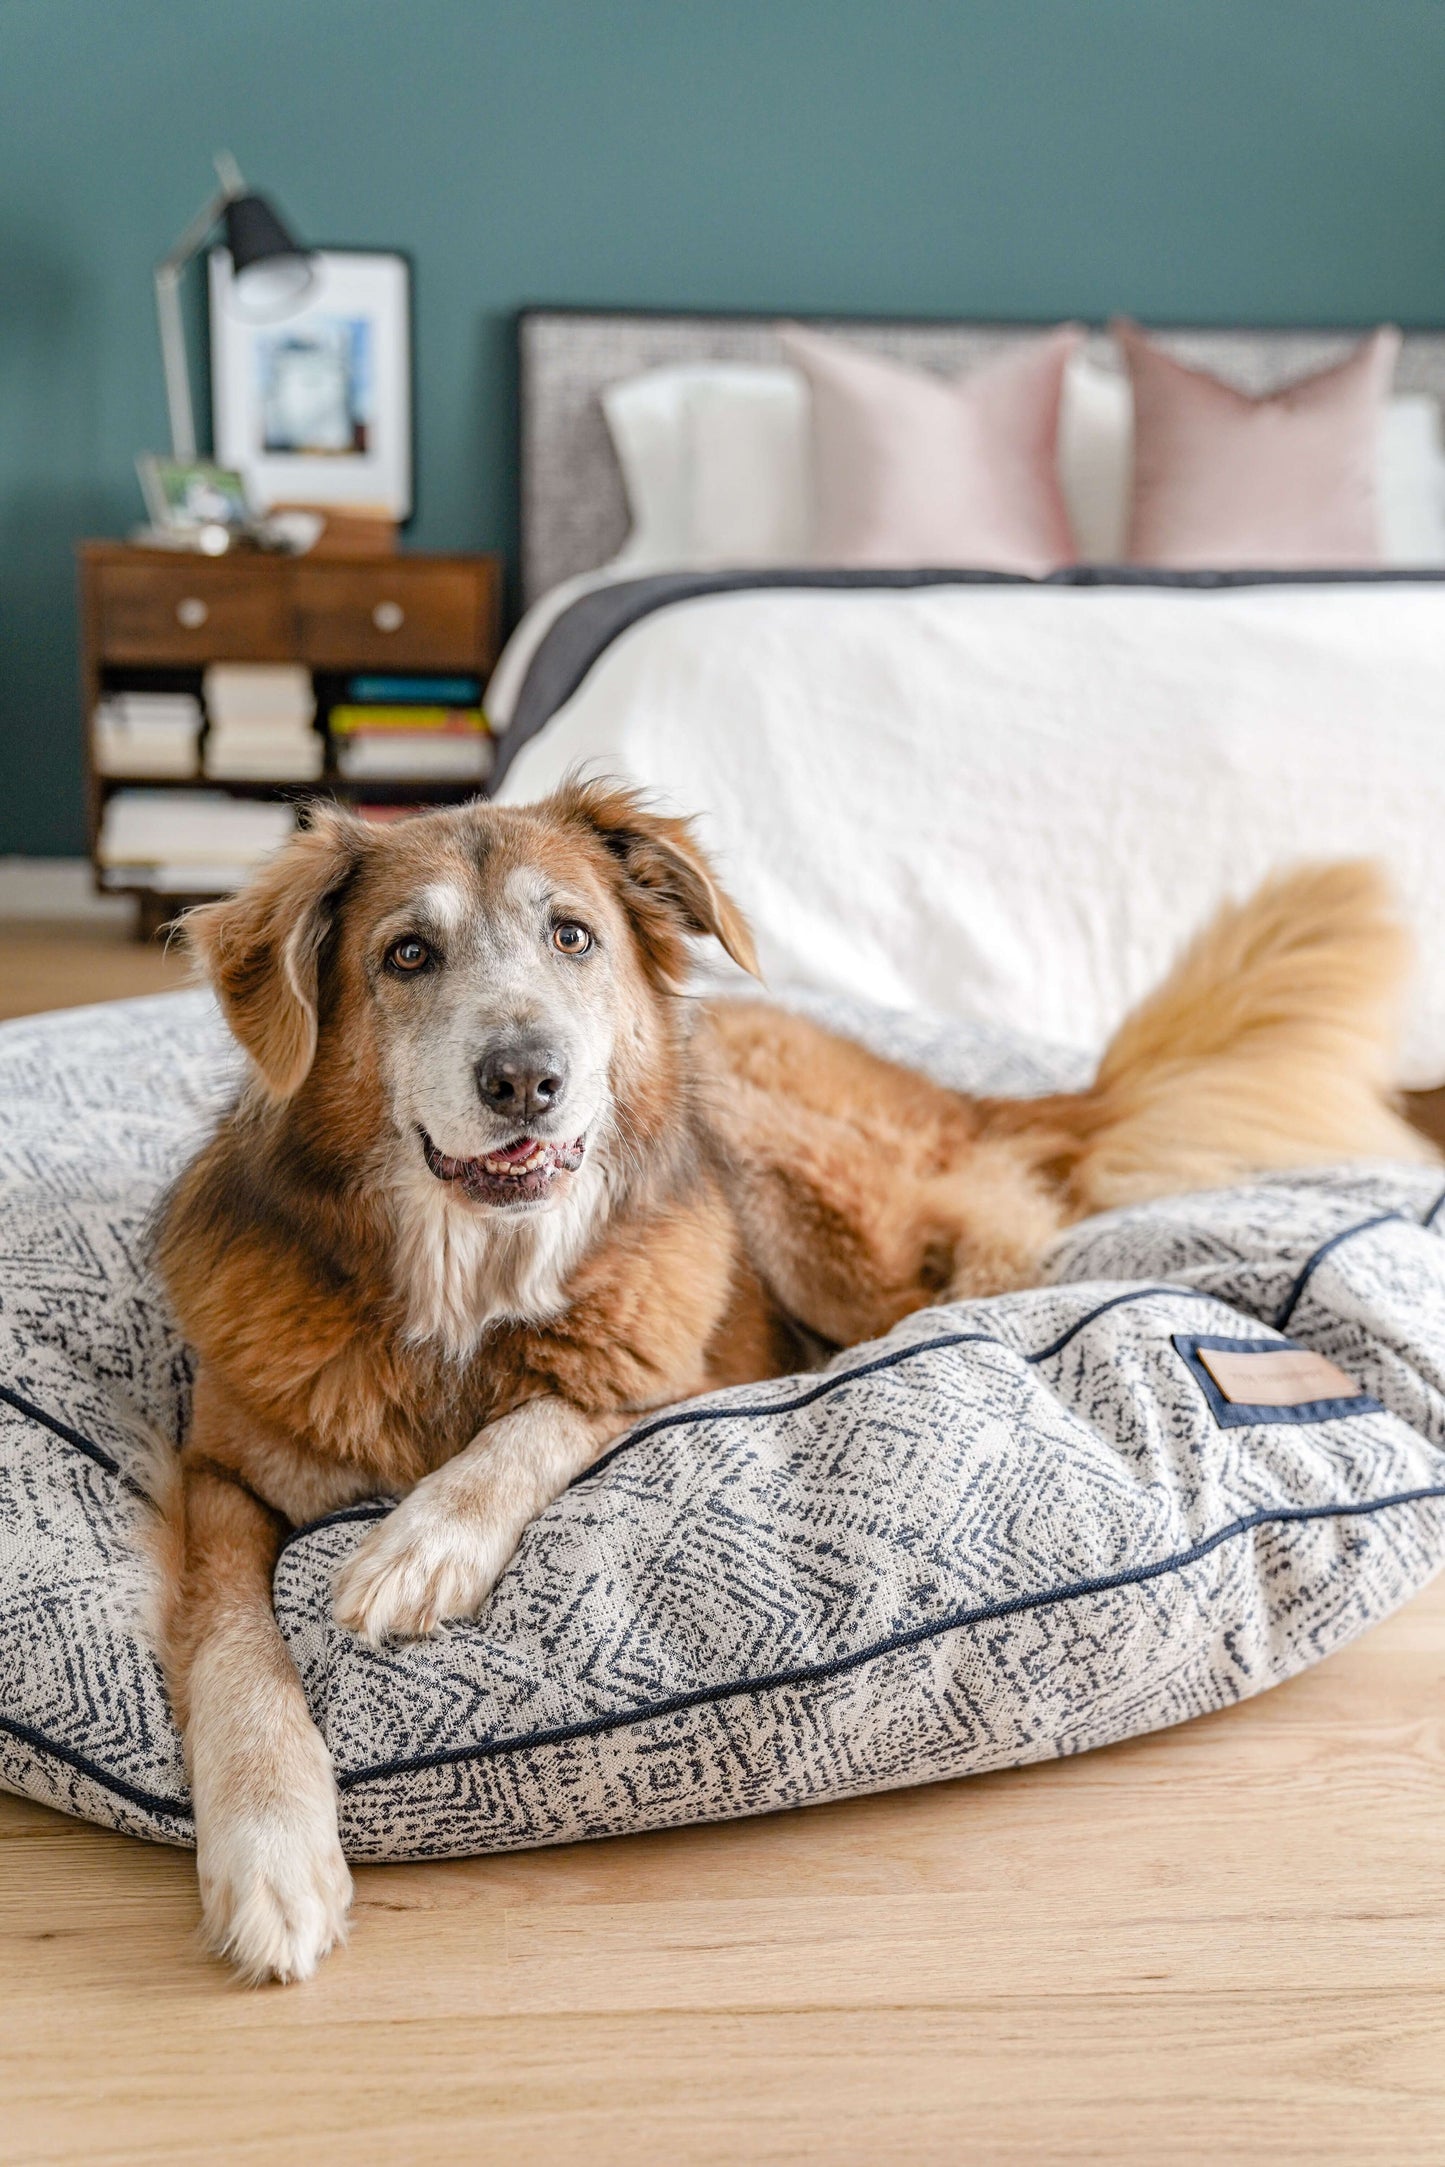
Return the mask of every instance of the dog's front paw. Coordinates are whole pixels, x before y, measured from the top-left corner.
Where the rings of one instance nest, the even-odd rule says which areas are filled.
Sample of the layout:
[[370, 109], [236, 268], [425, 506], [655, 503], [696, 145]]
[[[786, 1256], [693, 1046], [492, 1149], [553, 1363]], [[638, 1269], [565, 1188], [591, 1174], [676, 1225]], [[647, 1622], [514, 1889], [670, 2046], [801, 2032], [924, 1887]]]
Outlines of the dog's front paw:
[[326, 1953], [345, 1939], [352, 1884], [338, 1839], [334, 1794], [328, 1772], [326, 1782], [309, 1791], [244, 1805], [232, 1800], [198, 1819], [197, 1859], [205, 1940], [212, 1951], [228, 1960], [248, 1983], [300, 1981], [310, 1976]]
[[429, 1634], [442, 1619], [475, 1615], [491, 1592], [515, 1548], [519, 1530], [510, 1534], [472, 1509], [460, 1511], [429, 1485], [436, 1477], [424, 1481], [372, 1531], [338, 1573], [332, 1606], [337, 1621], [375, 1647], [391, 1636], [414, 1637]]

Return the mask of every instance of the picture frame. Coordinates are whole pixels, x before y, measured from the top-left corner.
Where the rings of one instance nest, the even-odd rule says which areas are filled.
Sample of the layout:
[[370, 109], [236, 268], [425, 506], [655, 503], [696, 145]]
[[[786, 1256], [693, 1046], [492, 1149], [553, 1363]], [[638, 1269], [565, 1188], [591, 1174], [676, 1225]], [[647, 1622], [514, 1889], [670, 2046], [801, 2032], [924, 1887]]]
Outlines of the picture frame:
[[202, 459], [181, 460], [157, 453], [142, 453], [135, 464], [149, 519], [153, 527], [164, 532], [194, 533], [205, 527], [222, 527], [233, 535], [246, 532], [251, 525], [251, 509], [243, 476], [239, 471]]
[[214, 437], [217, 462], [242, 474], [252, 505], [263, 513], [280, 504], [366, 510], [403, 524], [413, 511], [411, 264], [402, 252], [323, 248], [313, 254], [314, 285], [300, 306], [282, 318], [257, 322], [236, 308], [230, 254], [218, 247], [209, 256], [210, 327]]

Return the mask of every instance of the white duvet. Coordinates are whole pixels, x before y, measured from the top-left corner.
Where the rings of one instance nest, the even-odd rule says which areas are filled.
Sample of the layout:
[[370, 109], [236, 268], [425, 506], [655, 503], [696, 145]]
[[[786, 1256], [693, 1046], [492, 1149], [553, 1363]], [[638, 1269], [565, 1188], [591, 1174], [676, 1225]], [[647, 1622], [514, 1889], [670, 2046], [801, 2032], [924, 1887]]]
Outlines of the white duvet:
[[545, 793], [577, 762], [630, 777], [692, 814], [754, 926], [767, 977], [1009, 1026], [1094, 1051], [1213, 905], [1289, 860], [1366, 853], [1386, 861], [1420, 941], [1421, 964], [1400, 1081], [1425, 1088], [1445, 1079], [1445, 585], [1196, 590], [971, 588], [879, 592], [747, 591], [667, 606], [621, 635], [510, 771], [499, 796], [514, 803]]

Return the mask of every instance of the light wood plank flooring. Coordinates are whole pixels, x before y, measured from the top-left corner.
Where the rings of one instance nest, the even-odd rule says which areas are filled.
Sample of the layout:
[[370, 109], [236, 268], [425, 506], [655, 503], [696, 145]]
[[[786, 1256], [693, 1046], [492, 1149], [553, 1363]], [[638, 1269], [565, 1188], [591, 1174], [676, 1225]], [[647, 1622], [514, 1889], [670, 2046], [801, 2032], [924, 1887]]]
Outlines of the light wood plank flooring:
[[[748, 2162], [1166, 2162], [1439, 2163], [1445, 2159], [1445, 1581], [1393, 1620], [1301, 1679], [1235, 1711], [1070, 1762], [730, 1826], [460, 1864], [361, 1870], [353, 1943], [305, 1988], [245, 1992], [199, 1955], [190, 1860], [0, 1797], [0, 2162], [488, 2162], [697, 2167]], [[0, 930], [0, 1014], [152, 987], [181, 975], [175, 958], [27, 928]]]
[[141, 943], [129, 937], [122, 926], [84, 924], [82, 928], [42, 920], [0, 921], [0, 1019], [179, 988], [191, 983], [190, 967], [179, 944]]

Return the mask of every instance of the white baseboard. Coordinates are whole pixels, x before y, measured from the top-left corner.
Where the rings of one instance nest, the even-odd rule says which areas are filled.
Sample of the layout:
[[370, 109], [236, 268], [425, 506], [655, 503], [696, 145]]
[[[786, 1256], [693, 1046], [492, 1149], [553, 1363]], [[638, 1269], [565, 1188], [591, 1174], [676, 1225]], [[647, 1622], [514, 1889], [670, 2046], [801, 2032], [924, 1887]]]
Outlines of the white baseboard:
[[93, 891], [90, 862], [84, 859], [0, 856], [0, 919], [61, 921], [99, 925], [131, 925], [135, 916], [135, 903], [129, 898], [100, 896]]

